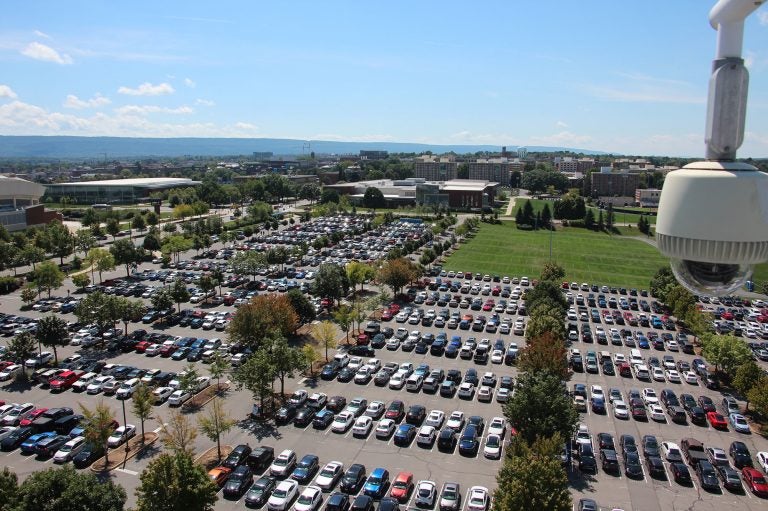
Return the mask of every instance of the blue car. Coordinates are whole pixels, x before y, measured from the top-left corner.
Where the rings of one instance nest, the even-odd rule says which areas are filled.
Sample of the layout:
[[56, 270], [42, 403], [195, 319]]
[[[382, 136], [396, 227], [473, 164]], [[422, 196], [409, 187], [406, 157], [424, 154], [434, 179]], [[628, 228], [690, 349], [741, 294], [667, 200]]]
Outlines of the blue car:
[[476, 455], [479, 445], [477, 427], [473, 424], [468, 424], [459, 440], [459, 454], [466, 456], [472, 456]]
[[394, 435], [394, 444], [400, 446], [406, 446], [410, 444], [414, 438], [416, 434], [416, 426], [411, 424], [401, 424], [397, 429]]
[[387, 470], [382, 468], [375, 468], [367, 480], [363, 488], [363, 494], [378, 500], [385, 495], [389, 485], [389, 474]]
[[307, 454], [300, 460], [290, 477], [302, 484], [307, 484], [312, 478], [319, 467], [319, 459], [317, 455]]
[[48, 432], [40, 433], [31, 436], [25, 441], [20, 445], [20, 450], [25, 454], [36, 454], [36, 445], [39, 441], [57, 436], [55, 432], [50, 431]]
[[313, 428], [316, 429], [325, 429], [330, 425], [334, 418], [334, 414], [331, 410], [323, 409], [316, 414], [312, 422]]

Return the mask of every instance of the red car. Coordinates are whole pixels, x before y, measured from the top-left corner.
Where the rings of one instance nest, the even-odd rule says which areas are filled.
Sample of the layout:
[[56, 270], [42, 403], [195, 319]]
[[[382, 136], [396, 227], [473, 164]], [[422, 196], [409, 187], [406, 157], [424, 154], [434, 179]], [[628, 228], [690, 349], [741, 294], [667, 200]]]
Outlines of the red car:
[[28, 417], [21, 420], [19, 425], [22, 427], [30, 426], [34, 420], [40, 416], [49, 409], [47, 408], [37, 408], [32, 411]]
[[383, 321], [387, 321], [391, 320], [393, 316], [391, 311], [389, 309], [385, 309], [382, 313], [381, 316], [381, 320]]
[[385, 413], [384, 418], [393, 420], [396, 422], [400, 422], [405, 414], [404, 407], [404, 403], [399, 400], [395, 400], [390, 403], [388, 408]]
[[413, 488], [413, 474], [409, 472], [400, 472], [395, 479], [392, 484], [390, 492], [390, 496], [400, 502], [406, 502]]
[[728, 428], [726, 418], [717, 412], [711, 411], [706, 413], [706, 416], [708, 421], [712, 427], [716, 429], [727, 430]]
[[159, 355], [164, 358], [168, 358], [169, 357], [176, 351], [177, 348], [178, 347], [172, 344], [168, 344], [170, 345], [165, 345], [159, 349]]
[[742, 467], [742, 478], [751, 491], [756, 495], [762, 497], [768, 497], [768, 482], [760, 472], [754, 468], [750, 467]]
[[50, 381], [50, 386], [51, 392], [59, 391], [57, 392], [63, 391], [70, 388], [80, 377], [84, 373], [80, 373], [73, 371], [64, 371], [58, 375]]
[[398, 304], [394, 303], [392, 304], [390, 304], [389, 309], [390, 313], [394, 316], [395, 315], [400, 311], [400, 307]]
[[135, 349], [136, 353], [144, 353], [148, 347], [150, 347], [153, 343], [149, 341], [141, 341], [136, 344]]
[[361, 346], [368, 345], [370, 341], [368, 334], [364, 333], [360, 333], [357, 337], [356, 342], [358, 346]]

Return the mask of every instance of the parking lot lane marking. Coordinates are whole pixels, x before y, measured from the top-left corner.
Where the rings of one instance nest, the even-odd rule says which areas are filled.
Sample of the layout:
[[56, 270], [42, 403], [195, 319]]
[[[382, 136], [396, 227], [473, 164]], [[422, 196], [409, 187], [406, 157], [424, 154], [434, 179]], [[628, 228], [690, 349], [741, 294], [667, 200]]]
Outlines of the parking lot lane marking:
[[137, 476], [140, 474], [136, 471], [134, 471], [129, 469], [117, 468], [116, 471], [127, 474]]

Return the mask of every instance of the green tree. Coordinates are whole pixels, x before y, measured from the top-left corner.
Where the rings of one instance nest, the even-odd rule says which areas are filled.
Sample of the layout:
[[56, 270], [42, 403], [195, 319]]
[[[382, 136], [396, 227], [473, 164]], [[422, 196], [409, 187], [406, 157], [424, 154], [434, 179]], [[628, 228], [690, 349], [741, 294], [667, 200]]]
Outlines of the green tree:
[[49, 299], [53, 289], [58, 289], [63, 283], [65, 276], [56, 264], [51, 261], [43, 261], [32, 273], [32, 279], [36, 287], [41, 291], [47, 291]]
[[512, 398], [504, 405], [503, 412], [511, 426], [518, 431], [518, 436], [528, 442], [532, 443], [539, 437], [551, 437], [558, 433], [562, 438], [570, 438], [574, 431], [578, 418], [578, 413], [575, 409], [559, 376], [546, 372], [536, 374], [524, 373], [518, 378]]
[[24, 302], [26, 306], [30, 306], [37, 298], [37, 293], [33, 285], [29, 285], [22, 289], [20, 297], [23, 303]]
[[315, 294], [319, 296], [329, 298], [335, 302], [344, 296], [349, 292], [350, 283], [345, 270], [340, 266], [333, 264], [321, 264], [318, 269], [315, 279], [314, 286]]
[[220, 439], [221, 435], [229, 432], [236, 423], [227, 413], [224, 409], [220, 400], [214, 399], [211, 406], [209, 407], [208, 414], [199, 418], [198, 423], [201, 432], [210, 440], [216, 442], [217, 448], [217, 459], [222, 460]]
[[100, 446], [104, 453], [104, 464], [105, 470], [109, 463], [109, 453], [108, 440], [113, 431], [113, 411], [100, 400], [93, 409], [87, 408], [81, 402], [79, 405], [84, 418], [84, 431], [83, 435], [89, 443], [95, 446]]
[[171, 292], [168, 288], [164, 288], [153, 294], [150, 300], [154, 309], [160, 311], [164, 310], [171, 309], [174, 303], [174, 300]]
[[557, 376], [562, 380], [567, 380], [569, 376], [569, 372], [567, 363], [565, 342], [554, 334], [550, 332], [545, 332], [540, 335], [528, 340], [525, 347], [520, 351], [518, 365], [518, 371], [530, 374], [549, 373]]
[[224, 272], [221, 268], [217, 267], [211, 271], [210, 276], [215, 282], [219, 289], [219, 296], [223, 295], [222, 294], [222, 285], [225, 280], [225, 276]]
[[91, 283], [91, 279], [86, 272], [82, 272], [74, 275], [71, 278], [72, 282], [78, 289], [82, 290]]
[[326, 320], [314, 324], [312, 328], [312, 334], [315, 339], [318, 340], [325, 351], [325, 360], [328, 361], [329, 357], [328, 353], [330, 349], [334, 349], [336, 346], [336, 328], [332, 322]]
[[549, 204], [545, 203], [541, 211], [541, 226], [548, 229], [552, 229], [552, 213]]
[[110, 252], [112, 255], [116, 264], [121, 264], [125, 266], [126, 272], [126, 276], [130, 277], [130, 269], [131, 265], [136, 264], [141, 261], [143, 254], [143, 250], [135, 246], [131, 240], [125, 239], [120, 239], [122, 240], [115, 241], [110, 248]]
[[206, 301], [208, 300], [207, 296], [210, 291], [214, 291], [219, 282], [213, 279], [211, 275], [207, 274], [203, 274], [200, 278], [200, 280], [198, 284], [200, 288], [206, 295]]
[[185, 282], [181, 279], [176, 279], [174, 283], [170, 288], [170, 294], [174, 302], [177, 304], [180, 313], [181, 307], [180, 309], [181, 304], [186, 302], [190, 300], [190, 294], [186, 286]]
[[293, 377], [296, 371], [302, 368], [304, 363], [301, 353], [295, 348], [290, 347], [286, 339], [278, 335], [271, 338], [268, 345], [271, 355], [274, 359], [275, 374], [280, 381], [280, 390], [281, 396], [285, 396], [285, 377]]
[[758, 381], [748, 392], [746, 397], [749, 403], [751, 403], [754, 411], [763, 417], [768, 417], [768, 377], [762, 376]]
[[18, 495], [18, 476], [6, 466], [5, 466], [0, 474], [0, 511], [12, 511]]
[[50, 224], [46, 228], [50, 241], [51, 251], [53, 255], [60, 258], [60, 264], [63, 264], [63, 258], [72, 254], [75, 246], [75, 239], [69, 229], [60, 222], [55, 221]]
[[320, 200], [320, 204], [333, 203], [338, 204], [340, 199], [339, 193], [335, 189], [329, 188], [323, 188], [321, 193]]
[[159, 221], [158, 215], [152, 211], [151, 211], [146, 214], [146, 223], [150, 226], [154, 227], [158, 225]]
[[196, 464], [189, 454], [182, 452], [162, 453], [151, 461], [147, 467], [140, 475], [140, 483], [135, 493], [137, 498], [136, 511], [212, 511], [217, 500], [218, 487], [210, 480], [203, 466]]
[[92, 280], [94, 276], [94, 270], [98, 271], [100, 275], [100, 283], [102, 280], [102, 273], [105, 271], [112, 271], [115, 267], [115, 261], [113, 256], [108, 250], [101, 248], [91, 248], [85, 258], [86, 263], [91, 266]]
[[131, 222], [131, 228], [140, 231], [144, 230], [146, 226], [146, 223], [144, 217], [138, 214], [136, 215], [135, 215]]
[[116, 322], [121, 320], [123, 316], [123, 311], [120, 300], [115, 295], [108, 295], [98, 291], [88, 295], [79, 302], [75, 309], [75, 315], [79, 321], [85, 324], [95, 324], [99, 329], [100, 336], [108, 329], [114, 328]]
[[596, 225], [594, 211], [590, 208], [586, 210], [584, 218], [584, 227], [591, 230], [595, 229]]
[[251, 275], [254, 280], [260, 270], [266, 266], [266, 256], [262, 253], [254, 251], [244, 251], [237, 254], [229, 261], [235, 273], [243, 275]]
[[194, 216], [194, 210], [192, 206], [188, 204], [180, 204], [175, 206], [172, 213], [172, 217], [175, 219], [179, 219], [183, 220], [188, 217]]
[[264, 409], [266, 398], [270, 395], [271, 387], [275, 377], [275, 369], [274, 358], [263, 348], [257, 350], [242, 364], [235, 369], [232, 376], [237, 385], [238, 389], [245, 388], [251, 392], [254, 398], [259, 400], [261, 409]]
[[315, 348], [315, 347], [310, 344], [305, 344], [301, 349], [301, 355], [303, 363], [310, 373], [310, 375], [313, 379], [315, 377], [314, 366], [315, 362], [319, 359], [319, 354]]
[[567, 308], [567, 303], [565, 298], [560, 290], [559, 286], [553, 281], [543, 281], [525, 293], [525, 301], [527, 309], [530, 315], [540, 301], [544, 301], [550, 305], [558, 308], [561, 312], [561, 315], [564, 319]]
[[146, 420], [152, 417], [153, 407], [154, 402], [153, 399], [152, 392], [148, 386], [143, 383], [142, 382], [133, 394], [131, 407], [134, 415], [140, 420], [141, 428], [141, 441], [143, 445], [145, 441], [145, 432], [144, 425]]
[[209, 373], [211, 377], [216, 379], [217, 385], [217, 395], [221, 389], [221, 385], [220, 381], [221, 377], [225, 375], [230, 366], [228, 360], [221, 355], [218, 351], [214, 356], [214, 357], [209, 366]]
[[160, 250], [162, 246], [158, 234], [154, 229], [150, 229], [150, 230], [145, 236], [142, 246], [145, 250], [151, 251], [155, 251]]
[[59, 468], [51, 468], [33, 473], [18, 487], [16, 511], [29, 511], [86, 510], [97, 509], [101, 511], [122, 511], [126, 500], [126, 493], [123, 487], [114, 483], [110, 480], [100, 480], [92, 473], [76, 471], [72, 466], [66, 466]]
[[54, 315], [48, 315], [39, 320], [36, 335], [39, 342], [47, 348], [53, 349], [55, 361], [55, 364], [58, 365], [58, 360], [57, 347], [63, 347], [69, 345], [68, 331], [67, 322], [58, 316]]
[[502, 467], [497, 476], [498, 485], [494, 494], [492, 511], [526, 511], [530, 510], [567, 511], [572, 510], [572, 498], [569, 491], [567, 475], [559, 460], [559, 455], [563, 442], [562, 436], [556, 435], [550, 438], [538, 438], [530, 445], [524, 440], [514, 439], [510, 444]]
[[31, 264], [33, 267], [33, 272], [36, 268], [36, 264], [45, 260], [46, 255], [44, 250], [40, 248], [30, 244], [25, 246], [21, 250], [20, 259], [26, 264]]
[[119, 221], [115, 218], [108, 218], [106, 224], [106, 232], [113, 237], [113, 241], [117, 235], [120, 231], [120, 226]]
[[726, 374], [733, 375], [736, 368], [752, 359], [752, 353], [746, 343], [730, 334], [726, 335], [716, 335], [711, 333], [707, 333], [701, 337], [702, 347], [702, 355], [706, 360], [715, 365], [716, 370], [720, 370]]
[[237, 343], [249, 347], [253, 350], [258, 349], [264, 341], [266, 336], [273, 332], [285, 336], [292, 334], [298, 328], [298, 317], [288, 297], [284, 295], [269, 294], [257, 296], [250, 302], [239, 307], [235, 316], [227, 329], [231, 343]]
[[379, 209], [385, 207], [386, 202], [383, 194], [380, 189], [372, 186], [367, 188], [363, 198], [363, 205], [368, 208], [375, 209]]
[[349, 331], [352, 325], [353, 319], [353, 313], [351, 307], [346, 305], [342, 305], [333, 313], [334, 319], [345, 334], [347, 344], [349, 344]]
[[85, 211], [83, 216], [81, 220], [81, 224], [85, 227], [94, 226], [98, 226], [100, 222], [99, 223], [99, 218], [97, 213], [93, 208], [89, 208], [85, 210]]
[[540, 280], [545, 281], [551, 281], [556, 282], [561, 281], [565, 278], [566, 274], [565, 269], [561, 266], [555, 263], [549, 262], [545, 262], [542, 268]]
[[732, 383], [733, 387], [747, 400], [746, 407], [747, 411], [749, 408], [749, 398], [750, 392], [759, 382], [764, 375], [762, 370], [755, 361], [750, 359], [736, 368]]
[[403, 257], [386, 261], [380, 268], [377, 274], [377, 280], [391, 288], [394, 294], [399, 294], [404, 286], [418, 278], [420, 272], [412, 262], [408, 259]]
[[167, 422], [158, 417], [161, 426], [160, 435], [161, 440], [165, 447], [176, 453], [190, 456], [194, 456], [194, 444], [197, 437], [197, 428], [192, 424], [187, 415], [178, 411], [174, 411]]
[[26, 361], [37, 353], [38, 346], [34, 336], [28, 331], [25, 331], [14, 336], [8, 344], [9, 357], [13, 359], [18, 360], [22, 367], [24, 374], [26, 374]]
[[306, 324], [312, 322], [316, 317], [316, 313], [314, 305], [309, 300], [306, 295], [299, 290], [294, 288], [287, 292], [286, 294], [294, 310], [298, 317], [298, 324]]

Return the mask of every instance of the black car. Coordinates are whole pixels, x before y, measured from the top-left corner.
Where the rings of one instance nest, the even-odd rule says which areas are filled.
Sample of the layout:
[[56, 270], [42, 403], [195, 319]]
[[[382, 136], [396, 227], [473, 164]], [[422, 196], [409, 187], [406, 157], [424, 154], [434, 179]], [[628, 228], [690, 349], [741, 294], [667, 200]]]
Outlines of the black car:
[[429, 350], [429, 346], [426, 342], [421, 341], [416, 344], [414, 351], [417, 354], [426, 354]]
[[34, 431], [32, 427], [20, 427], [4, 438], [0, 444], [0, 448], [4, 451], [11, 451], [16, 449], [26, 440], [32, 435]]
[[360, 495], [355, 498], [349, 511], [374, 511], [374, 500], [371, 496], [365, 495]]
[[420, 426], [426, 418], [426, 408], [421, 405], [412, 405], [409, 409], [406, 415], [405, 419], [406, 423], [415, 425]]
[[301, 408], [297, 411], [293, 420], [294, 425], [298, 427], [305, 427], [310, 424], [313, 420], [317, 412], [313, 409], [306, 406]]
[[744, 467], [751, 467], [753, 463], [752, 461], [750, 452], [746, 444], [740, 441], [734, 441], [730, 446], [729, 453], [733, 460], [733, 464], [737, 469], [741, 469]]
[[239, 499], [242, 495], [251, 485], [253, 481], [253, 474], [250, 468], [246, 465], [240, 465], [231, 473], [224, 486], [223, 493], [225, 498], [234, 499]]
[[482, 435], [484, 431], [484, 421], [483, 417], [475, 415], [476, 416], [470, 416], [467, 421], [468, 425], [474, 426], [478, 435]]
[[337, 413], [343, 410], [347, 403], [346, 397], [340, 396], [333, 396], [328, 399], [328, 401], [325, 407], [329, 410], [335, 413]]
[[646, 463], [649, 473], [651, 477], [663, 479], [666, 478], [666, 473], [662, 459], [656, 455], [651, 456], [646, 456]]
[[451, 428], [446, 427], [441, 430], [438, 436], [437, 441], [437, 447], [439, 451], [446, 452], [452, 452], [456, 446], [457, 440], [457, 434], [455, 430]]
[[329, 496], [325, 509], [328, 511], [349, 511], [350, 505], [349, 496], [343, 493], [339, 492], [335, 492]]
[[333, 422], [334, 418], [334, 413], [327, 409], [325, 409], [316, 413], [312, 421], [313, 429], [325, 429]]
[[319, 469], [319, 457], [312, 454], [307, 454], [302, 457], [297, 464], [296, 467], [290, 477], [302, 484], [307, 484]]
[[297, 411], [297, 406], [290, 404], [286, 404], [278, 410], [275, 416], [275, 422], [278, 424], [286, 424], [292, 421], [296, 415]]
[[702, 488], [711, 491], [717, 491], [720, 489], [716, 471], [711, 463], [706, 460], [700, 460], [696, 467], [696, 471]]
[[651, 456], [659, 457], [660, 453], [658, 442], [654, 435], [644, 435], [641, 440], [643, 455], [647, 457], [653, 457]]
[[739, 492], [743, 491], [743, 488], [739, 474], [740, 473], [729, 465], [717, 465], [716, 470], [718, 477], [725, 488], [731, 491]]
[[598, 443], [600, 449], [606, 449], [615, 450], [615, 445], [613, 437], [610, 433], [600, 432], [602, 433], [598, 433]]
[[333, 361], [324, 365], [321, 371], [320, 375], [321, 379], [326, 380], [332, 380], [336, 378], [341, 369], [337, 361]]
[[472, 385], [478, 386], [479, 382], [479, 378], [477, 374], [477, 371], [473, 368], [469, 368], [466, 372], [464, 376], [464, 382], [468, 382], [474, 384]]
[[347, 470], [341, 478], [340, 489], [343, 492], [347, 494], [355, 494], [366, 479], [367, 475], [365, 466], [361, 464], [352, 464]]
[[375, 356], [375, 350], [369, 346], [363, 345], [355, 346], [349, 349], [347, 353], [353, 356], [371, 357]]
[[578, 457], [579, 471], [591, 473], [597, 473], [597, 464], [591, 444], [583, 443], [579, 443]]
[[640, 478], [643, 476], [643, 472], [639, 456], [637, 452], [627, 452], [624, 459], [625, 467], [625, 476], [632, 478]]
[[386, 497], [380, 500], [377, 511], [400, 511], [400, 504], [397, 499], [395, 499], [390, 497]]
[[381, 387], [388, 384], [391, 377], [390, 373], [386, 371], [379, 371], [374, 378], [374, 385]]
[[354, 378], [355, 374], [355, 370], [345, 367], [339, 373], [337, 377], [337, 381], [341, 382], [346, 383], [350, 381]]
[[689, 469], [683, 462], [671, 462], [670, 465], [670, 469], [672, 473], [673, 477], [677, 483], [682, 484], [687, 486], [692, 484], [692, 481]]
[[239, 466], [245, 463], [252, 451], [251, 447], [246, 444], [240, 444], [234, 448], [221, 464], [223, 466], [231, 470], [235, 470]]
[[600, 450], [601, 456], [601, 461], [602, 467], [605, 472], [614, 474], [618, 474], [620, 470], [617, 453], [614, 449], [604, 448]]
[[606, 375], [615, 376], [615, 372], [614, 365], [610, 360], [607, 360], [603, 362], [602, 367], [604, 375]]
[[103, 447], [96, 444], [86, 443], [83, 449], [72, 459], [73, 465], [77, 468], [85, 468], [91, 465], [95, 461], [103, 456]]
[[692, 406], [687, 410], [690, 421], [695, 424], [703, 425], [707, 424], [706, 418], [706, 414], [703, 408], [699, 406]]
[[251, 507], [258, 508], [263, 506], [269, 498], [276, 485], [276, 479], [270, 476], [265, 476], [258, 479], [251, 487], [248, 491], [245, 497], [245, 502], [246, 506]]
[[469, 424], [465, 428], [459, 441], [459, 453], [464, 456], [472, 456], [476, 455], [479, 445], [478, 436], [479, 434], [475, 425]]
[[247, 465], [256, 473], [262, 472], [268, 468], [274, 459], [274, 449], [269, 446], [261, 446], [253, 449], [247, 458]]

